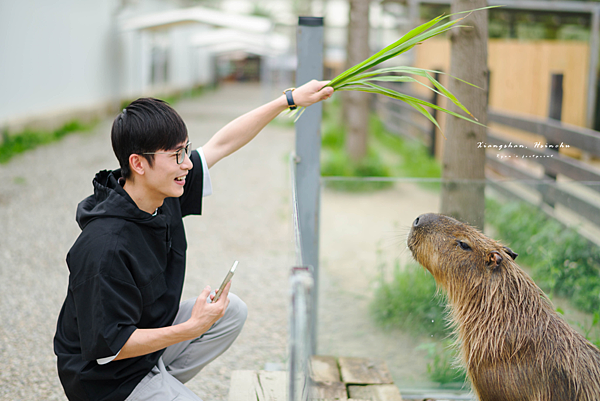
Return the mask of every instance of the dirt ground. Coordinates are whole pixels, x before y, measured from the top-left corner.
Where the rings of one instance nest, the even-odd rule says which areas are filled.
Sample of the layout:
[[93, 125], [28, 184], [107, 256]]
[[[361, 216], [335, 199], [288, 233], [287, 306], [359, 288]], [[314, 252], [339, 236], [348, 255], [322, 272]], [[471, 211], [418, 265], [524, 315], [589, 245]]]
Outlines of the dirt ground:
[[427, 381], [426, 351], [416, 349], [425, 339], [416, 339], [398, 330], [383, 330], [375, 325], [369, 313], [369, 305], [381, 274], [387, 279], [391, 278], [393, 266], [398, 261], [402, 267], [412, 258], [406, 246], [406, 237], [412, 222], [419, 214], [438, 211], [439, 207], [438, 197], [433, 193], [413, 183], [397, 183], [393, 188], [370, 193], [347, 193], [326, 189], [322, 193], [321, 226], [321, 239], [320, 294], [318, 350], [319, 354], [380, 358], [386, 361], [396, 384], [400, 387], [409, 388], [434, 386]]

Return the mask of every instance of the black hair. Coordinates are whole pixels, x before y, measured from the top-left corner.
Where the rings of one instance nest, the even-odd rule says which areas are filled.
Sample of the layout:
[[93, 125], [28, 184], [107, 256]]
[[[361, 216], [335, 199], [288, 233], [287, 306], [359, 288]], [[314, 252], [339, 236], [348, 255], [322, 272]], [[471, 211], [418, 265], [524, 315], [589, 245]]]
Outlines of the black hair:
[[120, 164], [122, 177], [129, 178], [131, 174], [128, 157], [132, 154], [139, 154], [145, 157], [151, 166], [154, 160], [154, 155], [143, 155], [143, 153], [174, 149], [178, 145], [185, 141], [188, 137], [187, 128], [178, 113], [165, 102], [159, 99], [149, 98], [141, 98], [134, 101], [128, 106], [114, 120], [111, 132], [111, 138], [113, 150]]

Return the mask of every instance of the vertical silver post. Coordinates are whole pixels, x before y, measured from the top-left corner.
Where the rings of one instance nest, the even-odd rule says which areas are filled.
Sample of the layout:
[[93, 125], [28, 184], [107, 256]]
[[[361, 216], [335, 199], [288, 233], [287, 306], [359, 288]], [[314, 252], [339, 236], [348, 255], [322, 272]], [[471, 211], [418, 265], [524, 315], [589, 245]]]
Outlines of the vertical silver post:
[[[312, 324], [312, 353], [316, 353], [316, 343], [317, 321], [316, 323], [318, 288], [319, 234], [320, 184], [320, 131], [322, 115], [322, 103], [317, 103], [307, 108], [296, 123], [296, 169], [298, 204], [299, 224], [300, 233], [302, 240], [302, 259], [304, 264], [313, 268], [314, 280]], [[323, 17], [299, 17], [297, 32], [297, 56], [298, 64], [296, 74], [296, 85], [299, 86], [313, 79], [322, 80], [323, 76]]]

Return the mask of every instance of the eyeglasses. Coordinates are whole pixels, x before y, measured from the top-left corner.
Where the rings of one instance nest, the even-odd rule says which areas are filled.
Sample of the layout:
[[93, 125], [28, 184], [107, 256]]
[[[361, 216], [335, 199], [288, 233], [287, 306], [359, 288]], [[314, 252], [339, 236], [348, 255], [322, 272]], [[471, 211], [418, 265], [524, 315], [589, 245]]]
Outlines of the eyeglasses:
[[141, 153], [145, 155], [150, 154], [163, 154], [176, 155], [176, 159], [178, 165], [183, 163], [185, 159], [185, 155], [187, 155], [189, 159], [191, 156], [192, 146], [191, 142], [188, 142], [185, 146], [181, 148], [174, 152], [149, 152]]

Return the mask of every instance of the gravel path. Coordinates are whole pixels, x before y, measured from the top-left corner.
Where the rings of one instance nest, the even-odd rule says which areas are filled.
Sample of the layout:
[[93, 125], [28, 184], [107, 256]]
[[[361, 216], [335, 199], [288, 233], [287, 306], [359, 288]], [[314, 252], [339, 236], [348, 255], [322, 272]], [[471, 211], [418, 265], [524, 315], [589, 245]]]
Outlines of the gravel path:
[[[110, 145], [110, 121], [102, 121], [92, 133], [69, 136], [63, 140], [16, 157], [8, 164], [0, 165], [0, 317], [0, 357], [4, 364], [0, 372], [0, 400], [65, 400], [56, 371], [52, 343], [57, 316], [66, 292], [67, 280], [66, 254], [79, 232], [74, 216], [77, 203], [92, 192], [91, 180], [98, 170], [118, 167]], [[189, 247], [184, 299], [198, 295], [206, 284], [217, 287], [234, 259], [240, 260], [232, 290], [249, 305], [249, 317], [243, 332], [232, 348], [188, 384], [204, 400], [226, 400], [232, 369], [263, 369], [266, 363], [278, 363], [285, 367], [287, 350], [288, 274], [295, 259], [291, 223], [291, 207], [287, 158], [294, 145], [294, 130], [288, 125], [275, 123], [268, 126], [259, 137], [235, 155], [222, 161], [211, 169], [214, 194], [204, 200], [203, 217], [188, 217], [185, 221]], [[212, 134], [235, 117], [263, 103], [263, 92], [255, 85], [229, 85], [199, 98], [179, 102], [176, 107], [188, 125], [191, 141], [197, 146], [204, 144]]]
[[[52, 343], [57, 316], [66, 293], [67, 280], [66, 253], [80, 232], [74, 218], [77, 203], [92, 192], [91, 180], [98, 170], [118, 168], [110, 144], [111, 119], [100, 123], [93, 132], [72, 136], [17, 157], [0, 167], [0, 354], [4, 366], [0, 370], [0, 400], [65, 400], [56, 371]], [[203, 216], [185, 218], [188, 243], [188, 263], [183, 298], [196, 297], [206, 285], [218, 286], [233, 260], [241, 261], [231, 289], [249, 304], [249, 316], [244, 330], [232, 347], [187, 385], [205, 400], [226, 400], [232, 370], [240, 369], [264, 369], [265, 365], [287, 367], [289, 272], [295, 262], [288, 157], [294, 146], [294, 130], [283, 115], [278, 122], [272, 123], [251, 143], [234, 155], [220, 162], [210, 170], [214, 194], [204, 199]], [[426, 369], [423, 350], [415, 350], [419, 343], [398, 331], [383, 332], [372, 325], [367, 308], [383, 261], [387, 262], [384, 270], [389, 277], [395, 258], [406, 259], [405, 236], [412, 220], [421, 213], [437, 210], [437, 197], [411, 184], [401, 184], [392, 189], [371, 194], [346, 194], [324, 190], [322, 194], [320, 295], [318, 353], [342, 356], [374, 357], [386, 360], [397, 384], [409, 387], [422, 380]], [[175, 107], [186, 121], [193, 145], [200, 146], [229, 121], [268, 100], [258, 85], [225, 85], [199, 98], [180, 101]]]

